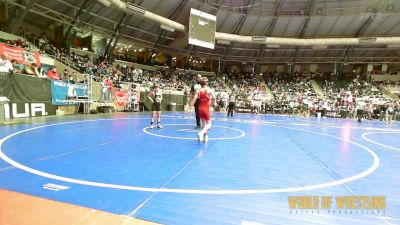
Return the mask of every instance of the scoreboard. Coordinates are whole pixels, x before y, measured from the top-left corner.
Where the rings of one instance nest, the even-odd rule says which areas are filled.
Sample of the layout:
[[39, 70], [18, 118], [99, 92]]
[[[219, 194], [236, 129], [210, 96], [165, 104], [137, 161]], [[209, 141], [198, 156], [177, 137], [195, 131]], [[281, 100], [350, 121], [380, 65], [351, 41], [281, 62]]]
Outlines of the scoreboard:
[[194, 45], [212, 49], [214, 49], [215, 42], [216, 22], [216, 16], [197, 10], [192, 8], [190, 12], [189, 27], [189, 39], [188, 43]]

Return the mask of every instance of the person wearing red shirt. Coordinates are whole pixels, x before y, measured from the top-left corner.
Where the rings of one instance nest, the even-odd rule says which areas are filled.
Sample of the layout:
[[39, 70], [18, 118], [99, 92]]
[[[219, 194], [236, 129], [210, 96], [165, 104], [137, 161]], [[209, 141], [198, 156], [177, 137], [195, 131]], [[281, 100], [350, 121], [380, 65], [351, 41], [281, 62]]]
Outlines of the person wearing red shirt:
[[111, 91], [113, 87], [113, 83], [111, 79], [109, 78], [107, 78], [107, 81], [108, 89]]
[[110, 95], [114, 94], [113, 93], [113, 83], [110, 77], [107, 77], [106, 83], [108, 87], [108, 91], [107, 95], [108, 93], [107, 99], [110, 99]]
[[211, 127], [210, 105], [214, 105], [216, 101], [216, 97], [212, 91], [208, 86], [208, 78], [204, 78], [200, 81], [201, 87], [196, 93], [191, 102], [190, 107], [192, 108], [198, 98], [199, 100], [199, 105], [198, 110], [202, 125], [202, 130], [198, 133], [198, 137], [200, 142], [207, 142], [208, 140], [208, 131]]
[[50, 79], [55, 80], [60, 80], [60, 77], [58, 73], [57, 72], [56, 68], [55, 67], [53, 68], [47, 72], [47, 75]]

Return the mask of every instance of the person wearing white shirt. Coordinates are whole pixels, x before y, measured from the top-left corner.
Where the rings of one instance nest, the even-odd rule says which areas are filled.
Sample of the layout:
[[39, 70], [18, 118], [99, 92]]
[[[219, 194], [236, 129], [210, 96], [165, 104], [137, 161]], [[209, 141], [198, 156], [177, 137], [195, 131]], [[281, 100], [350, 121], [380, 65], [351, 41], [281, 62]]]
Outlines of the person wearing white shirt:
[[0, 72], [12, 72], [14, 69], [12, 63], [11, 64], [10, 59], [9, 61], [3, 53], [0, 57]]
[[351, 93], [347, 95], [346, 99], [347, 105], [352, 105], [353, 101], [353, 97]]
[[138, 81], [139, 76], [137, 68], [136, 70], [135, 68], [132, 72], [132, 81]]
[[235, 108], [236, 103], [236, 99], [234, 94], [231, 94], [229, 98], [228, 112], [228, 116], [227, 114], [228, 118], [229, 116], [233, 117], [233, 113]]

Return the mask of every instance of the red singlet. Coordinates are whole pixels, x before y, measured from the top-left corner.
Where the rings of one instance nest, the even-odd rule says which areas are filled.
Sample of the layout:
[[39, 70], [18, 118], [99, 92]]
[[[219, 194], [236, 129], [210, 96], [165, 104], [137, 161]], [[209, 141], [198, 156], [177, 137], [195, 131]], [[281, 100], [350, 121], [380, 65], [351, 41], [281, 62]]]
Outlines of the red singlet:
[[207, 94], [207, 90], [199, 90], [198, 94], [199, 100], [200, 101], [198, 109], [200, 118], [205, 120], [207, 121], [211, 120], [210, 113], [210, 98], [208, 92]]

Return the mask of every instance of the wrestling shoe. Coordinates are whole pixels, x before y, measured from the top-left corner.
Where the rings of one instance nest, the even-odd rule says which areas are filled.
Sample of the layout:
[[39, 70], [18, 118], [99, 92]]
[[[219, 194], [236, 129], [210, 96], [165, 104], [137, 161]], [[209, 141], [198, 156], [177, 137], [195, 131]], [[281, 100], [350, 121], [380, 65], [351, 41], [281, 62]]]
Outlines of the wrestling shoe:
[[157, 125], [157, 128], [161, 128], [160, 129], [164, 128], [159, 122]]
[[205, 134], [204, 137], [204, 142], [208, 142], [208, 134]]
[[200, 131], [198, 134], [198, 138], [199, 142], [203, 142], [204, 140], [204, 136], [200, 134], [202, 133]]
[[150, 126], [150, 129], [153, 129], [154, 127], [154, 125], [152, 123]]

